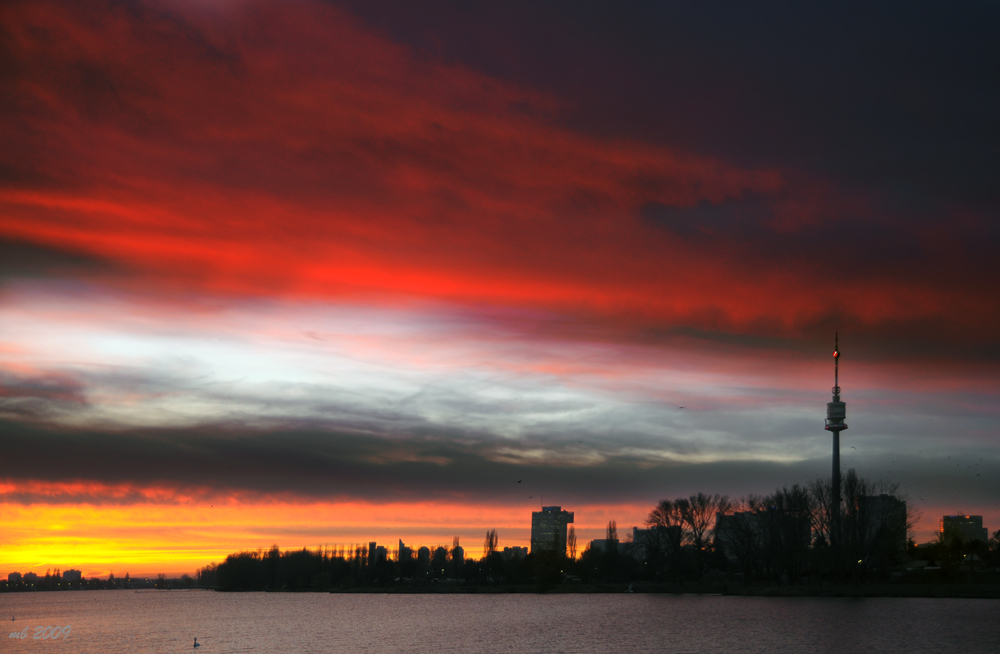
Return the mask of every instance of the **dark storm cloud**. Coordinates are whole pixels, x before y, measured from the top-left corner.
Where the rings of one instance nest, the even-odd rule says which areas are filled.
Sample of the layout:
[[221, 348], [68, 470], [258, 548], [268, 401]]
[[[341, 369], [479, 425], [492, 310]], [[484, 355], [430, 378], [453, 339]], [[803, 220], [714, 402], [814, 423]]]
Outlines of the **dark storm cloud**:
[[716, 205], [704, 200], [691, 207], [668, 206], [657, 203], [651, 203], [642, 208], [640, 213], [643, 218], [654, 226], [686, 239], [728, 238], [746, 236], [749, 231], [757, 232], [751, 235], [759, 239], [761, 232], [774, 233], [762, 225], [773, 213], [761, 197], [746, 197], [738, 199], [728, 199]]
[[[995, 82], [1000, 63], [1000, 6], [978, 2], [954, 9], [928, 2], [890, 4], [686, 3], [519, 2], [456, 4], [442, 0], [415, 7], [394, 0], [346, 1], [352, 12], [429, 58], [464, 65], [530, 88], [545, 89], [562, 101], [556, 119], [576, 130], [605, 137], [626, 137], [718, 157], [727, 163], [751, 167], [776, 166], [788, 175], [784, 189], [684, 207], [649, 203], [638, 212], [637, 220], [662, 237], [650, 236], [651, 243], [679, 243], [687, 253], [722, 254], [749, 275], [763, 270], [794, 271], [811, 278], [898, 288], [911, 281], [929, 292], [911, 300], [929, 307], [962, 289], [986, 298], [1000, 283], [1000, 270], [993, 261], [1000, 242], [1000, 136], [1000, 86]], [[845, 301], [799, 325], [806, 338], [839, 330], [869, 335], [873, 352], [995, 360], [1000, 348], [991, 327], [999, 317], [995, 302], [974, 301], [903, 319], [859, 317]], [[720, 339], [736, 331], [757, 336], [778, 334], [777, 319], [735, 330], [721, 310], [717, 320], [706, 310], [693, 327]]]
[[50, 418], [63, 411], [77, 409], [86, 404], [84, 383], [72, 376], [53, 372], [31, 375], [15, 374], [8, 371], [0, 370], [0, 417], [13, 417], [33, 420]]
[[854, 2], [826, 5], [761, 2], [687, 3], [517, 2], [457, 4], [441, 0], [415, 6], [393, 0], [346, 1], [352, 11], [429, 56], [444, 58], [531, 86], [548, 89], [567, 99], [564, 119], [595, 133], [626, 135], [749, 162], [811, 169], [924, 197], [942, 194], [995, 203], [999, 196], [994, 180], [1000, 159], [1000, 87], [995, 82], [1000, 46], [994, 36], [1000, 23], [1000, 7], [983, 1], [954, 8], [931, 2], [873, 4]]
[[121, 270], [121, 266], [100, 257], [8, 238], [0, 237], [0, 285], [6, 280], [17, 278], [63, 278], [104, 273]]
[[[4, 502], [130, 503], [148, 501], [141, 492], [143, 487], [172, 488], [185, 497], [207, 498], [217, 493], [319, 500], [405, 501], [456, 500], [503, 504], [520, 502], [542, 494], [566, 505], [649, 501], [698, 491], [734, 495], [769, 493], [779, 487], [804, 484], [828, 475], [829, 460], [821, 458], [786, 464], [754, 461], [726, 461], [697, 464], [666, 463], [637, 456], [607, 454], [602, 462], [591, 464], [503, 460], [498, 451], [529, 450], [542, 444], [529, 441], [505, 442], [478, 434], [457, 434], [395, 438], [378, 437], [360, 431], [289, 428], [271, 430], [204, 428], [117, 431], [44, 429], [8, 422], [0, 423], [5, 445], [0, 467], [0, 477], [8, 481], [83, 482], [65, 495], [39, 495], [30, 487], [6, 492]], [[934, 457], [911, 454], [865, 456], [846, 446], [844, 468], [853, 467], [865, 478], [898, 483], [914, 507], [948, 505], [958, 498], [975, 507], [995, 504], [1000, 498], [1000, 460], [968, 451]], [[131, 487], [131, 492], [111, 494], [101, 487], [88, 496], [87, 482]], [[584, 453], [583, 445], [564, 443], [553, 447], [567, 457]]]
[[[328, 499], [398, 500], [457, 499], [503, 503], [519, 499], [519, 494], [545, 493], [579, 502], [626, 501], [686, 487], [700, 479], [703, 485], [723, 486], [727, 492], [735, 492], [741, 482], [751, 486], [763, 479], [786, 480], [791, 468], [775, 463], [730, 463], [695, 465], [652, 463], [633, 456], [611, 456], [594, 465], [531, 462], [530, 458], [512, 461], [509, 453], [552, 445], [528, 441], [506, 443], [479, 435], [461, 434], [388, 438], [361, 432], [287, 428], [263, 431], [237, 428], [110, 431], [47, 429], [10, 422], [0, 424], [5, 443], [0, 478], [17, 481], [76, 481], [190, 489]], [[82, 498], [76, 494], [63, 501], [128, 502], [138, 498], [127, 496]], [[583, 454], [585, 450], [565, 444], [557, 447], [567, 457]], [[37, 497], [8, 495], [5, 500], [30, 502]]]
[[[754, 265], [765, 265], [769, 261], [794, 262], [806, 269], [809, 260], [824, 257], [836, 262], [839, 278], [857, 280], [876, 275], [892, 278], [902, 266], [924, 277], [930, 277], [925, 271], [929, 268], [939, 275], [949, 262], [939, 252], [948, 240], [964, 253], [976, 247], [977, 240], [972, 235], [950, 232], [931, 242], [923, 232], [933, 225], [936, 218], [923, 209], [916, 213], [904, 214], [900, 207], [884, 206], [876, 207], [878, 214], [839, 214], [836, 206], [821, 211], [808, 223], [786, 230], [780, 223], [782, 198], [749, 193], [741, 198], [731, 198], [715, 203], [704, 200], [693, 206], [668, 206], [657, 203], [649, 203], [640, 210], [641, 217], [648, 224], [699, 249], [733, 248]], [[1000, 282], [994, 267], [983, 266], [978, 270], [969, 270], [965, 260], [963, 268], [967, 276], [974, 272], [987, 276], [981, 281]]]

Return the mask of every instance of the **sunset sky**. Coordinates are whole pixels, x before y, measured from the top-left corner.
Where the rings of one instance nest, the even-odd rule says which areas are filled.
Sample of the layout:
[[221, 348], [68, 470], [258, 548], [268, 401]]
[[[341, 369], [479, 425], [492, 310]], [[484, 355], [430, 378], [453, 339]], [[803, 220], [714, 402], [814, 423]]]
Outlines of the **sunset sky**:
[[189, 573], [236, 550], [360, 543], [448, 546], [455, 535], [477, 557], [486, 529], [497, 528], [501, 546], [527, 544], [531, 511], [543, 503], [574, 511], [580, 543], [600, 537], [609, 518], [622, 530], [642, 523], [658, 499], [694, 493], [761, 494], [828, 475], [831, 438], [822, 428], [833, 379], [833, 337], [838, 331], [849, 428], [841, 437], [844, 468], [898, 484], [919, 515], [915, 537], [926, 542], [943, 513], [979, 513], [992, 534], [1000, 525], [1000, 7], [993, 3], [848, 3], [822, 7], [780, 3], [457, 2], [204, 0], [81, 2], [10, 0], [0, 5], [0, 572], [77, 568], [87, 576]]

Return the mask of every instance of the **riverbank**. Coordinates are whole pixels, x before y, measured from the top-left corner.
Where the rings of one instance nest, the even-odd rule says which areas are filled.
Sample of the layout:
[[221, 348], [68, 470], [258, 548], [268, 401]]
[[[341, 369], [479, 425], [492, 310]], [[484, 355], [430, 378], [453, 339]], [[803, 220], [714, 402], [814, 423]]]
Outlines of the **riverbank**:
[[[924, 583], [793, 585], [774, 586], [766, 585], [744, 585], [736, 583], [716, 584], [660, 584], [637, 582], [631, 586], [624, 584], [565, 584], [543, 587], [535, 585], [497, 586], [484, 586], [470, 585], [359, 587], [318, 591], [314, 589], [288, 589], [263, 591], [270, 593], [392, 594], [412, 595], [423, 594], [619, 594], [623, 593], [779, 597], [863, 597], [1000, 599], [1000, 584], [984, 583], [948, 584], [928, 584]], [[193, 591], [210, 592], [215, 589], [196, 588], [192, 589], [130, 589], [122, 592], [172, 592]], [[45, 591], [22, 591], [16, 594], [32, 594]], [[216, 592], [248, 592], [236, 590]], [[67, 590], [49, 592], [73, 592]]]

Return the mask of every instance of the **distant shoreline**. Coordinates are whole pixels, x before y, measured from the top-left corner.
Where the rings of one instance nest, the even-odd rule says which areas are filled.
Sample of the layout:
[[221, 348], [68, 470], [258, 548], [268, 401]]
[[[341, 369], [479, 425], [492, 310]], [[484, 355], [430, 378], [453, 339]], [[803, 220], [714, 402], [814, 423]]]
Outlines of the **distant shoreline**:
[[[334, 589], [229, 590], [225, 591], [209, 588], [127, 589], [110, 589], [127, 592], [233, 592], [360, 594], [392, 594], [409, 595], [432, 594], [634, 594], [725, 596], [788, 598], [885, 598], [1000, 599], [1000, 583], [904, 583], [870, 584], [744, 585], [736, 583], [712, 584], [665, 584], [645, 582], [632, 583], [633, 592], [629, 593], [629, 584], [561, 584], [544, 587], [537, 585], [500, 585], [390, 586], [384, 587], [370, 586]], [[70, 589], [43, 591], [7, 591], [12, 592], [74, 592]]]

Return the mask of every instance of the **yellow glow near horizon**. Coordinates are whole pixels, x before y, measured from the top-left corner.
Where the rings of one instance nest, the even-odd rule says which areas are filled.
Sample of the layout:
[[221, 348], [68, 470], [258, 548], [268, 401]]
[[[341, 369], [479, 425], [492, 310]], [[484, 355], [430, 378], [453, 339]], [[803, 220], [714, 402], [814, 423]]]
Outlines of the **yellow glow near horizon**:
[[[411, 548], [444, 546], [450, 548], [453, 536], [459, 536], [468, 558], [481, 558], [485, 530], [498, 529], [501, 546], [529, 546], [531, 513], [538, 505], [484, 505], [455, 502], [399, 502], [391, 503], [282, 501], [259, 499], [251, 501], [229, 497], [196, 501], [193, 495], [173, 494], [174, 501], [163, 501], [172, 494], [161, 488], [136, 504], [67, 503], [67, 495], [92, 493], [93, 489], [61, 484], [32, 483], [31, 490], [44, 496], [63, 497], [63, 503], [0, 503], [0, 521], [3, 531], [0, 547], [0, 577], [12, 572], [44, 574], [49, 569], [80, 569], [85, 577], [105, 577], [113, 571], [116, 577], [195, 574], [198, 568], [223, 560], [230, 553], [278, 546], [283, 550], [368, 544], [371, 540], [394, 551], [400, 538]], [[632, 526], [641, 526], [652, 505], [612, 504], [604, 505], [563, 505], [574, 512], [579, 554], [593, 538], [603, 538], [608, 520], [617, 520], [619, 536], [625, 538]], [[916, 528], [918, 541], [937, 530], [937, 522], [923, 516]], [[100, 488], [109, 497], [125, 497], [126, 491]], [[940, 515], [940, 507], [932, 507], [926, 515]], [[27, 490], [7, 485], [6, 492]]]
[[[323, 503], [265, 502], [250, 504], [225, 501], [217, 504], [157, 504], [105, 505], [83, 504], [0, 504], [0, 524], [4, 524], [4, 541], [0, 556], [0, 572], [35, 572], [43, 575], [48, 569], [80, 569], [85, 577], [125, 576], [194, 575], [197, 569], [222, 560], [230, 553], [279, 545], [282, 550], [369, 543], [373, 540], [393, 551], [401, 538], [408, 546], [451, 546], [453, 536], [459, 536], [468, 558], [480, 558], [485, 530], [495, 528], [500, 533], [500, 546], [527, 546], [530, 535], [530, 514], [536, 506], [486, 506], [451, 503]], [[626, 505], [564, 507], [575, 512], [580, 552], [591, 538], [602, 538], [608, 519], [617, 519], [620, 535], [632, 525], [640, 525], [650, 507]]]

